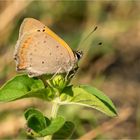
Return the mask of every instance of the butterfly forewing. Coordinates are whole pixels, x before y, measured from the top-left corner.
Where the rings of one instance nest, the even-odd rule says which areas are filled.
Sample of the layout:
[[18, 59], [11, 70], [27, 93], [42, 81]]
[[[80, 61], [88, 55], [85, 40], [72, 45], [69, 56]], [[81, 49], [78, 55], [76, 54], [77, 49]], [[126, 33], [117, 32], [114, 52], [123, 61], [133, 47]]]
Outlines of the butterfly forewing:
[[25, 18], [22, 23], [20, 27], [19, 36], [20, 37], [25, 34], [29, 34], [33, 32], [36, 32], [38, 30], [39, 31], [40, 29], [40, 31], [45, 28], [45, 25], [43, 24], [39, 21], [35, 19], [31, 18]]

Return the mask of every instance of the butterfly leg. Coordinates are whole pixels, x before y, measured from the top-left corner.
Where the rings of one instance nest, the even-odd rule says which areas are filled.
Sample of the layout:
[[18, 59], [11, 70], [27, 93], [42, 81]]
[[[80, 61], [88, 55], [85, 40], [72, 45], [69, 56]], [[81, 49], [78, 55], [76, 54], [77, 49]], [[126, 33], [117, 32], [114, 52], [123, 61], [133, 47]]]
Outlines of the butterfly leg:
[[51, 78], [50, 80], [51, 80], [60, 72], [62, 68], [60, 67], [56, 72]]
[[68, 71], [66, 75], [65, 80], [69, 80], [70, 79], [74, 76], [78, 69], [79, 68], [77, 64], [76, 66]]
[[69, 80], [69, 78], [70, 70], [66, 73], [65, 80], [65, 81]]

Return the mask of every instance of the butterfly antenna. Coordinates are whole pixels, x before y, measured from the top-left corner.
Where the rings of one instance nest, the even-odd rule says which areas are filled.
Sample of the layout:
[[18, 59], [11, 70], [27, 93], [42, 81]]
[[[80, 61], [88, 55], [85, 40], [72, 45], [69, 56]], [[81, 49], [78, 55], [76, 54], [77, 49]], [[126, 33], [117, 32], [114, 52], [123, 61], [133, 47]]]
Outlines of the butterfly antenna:
[[98, 27], [96, 25], [95, 27], [83, 40], [79, 43], [78, 48], [79, 49], [81, 45], [83, 45], [84, 42], [96, 31]]

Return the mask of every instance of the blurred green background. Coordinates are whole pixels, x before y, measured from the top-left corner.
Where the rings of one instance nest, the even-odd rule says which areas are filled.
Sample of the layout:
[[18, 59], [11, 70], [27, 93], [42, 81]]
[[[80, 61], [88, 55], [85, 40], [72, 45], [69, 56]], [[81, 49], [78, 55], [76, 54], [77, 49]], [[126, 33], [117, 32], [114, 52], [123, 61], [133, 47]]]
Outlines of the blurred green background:
[[[13, 59], [14, 46], [15, 46], [18, 35], [20, 25], [24, 18], [31, 17], [38, 19], [54, 31], [68, 43], [71, 48], [81, 50], [84, 52], [84, 56], [80, 63], [80, 68], [73, 80], [73, 84], [89, 84], [96, 87], [104, 92], [112, 99], [118, 110], [118, 117], [113, 119], [108, 117], [101, 113], [95, 110], [83, 107], [75, 106], [74, 105], [70, 106], [61, 107], [59, 114], [65, 115], [68, 120], [74, 121], [76, 128], [72, 136], [72, 139], [76, 139], [84, 135], [93, 130], [94, 132], [90, 134], [95, 139], [140, 139], [140, 62], [140, 1], [127, 0], [123, 1], [102, 1], [104, 0], [96, 1], [81, 1], [77, 0], [67, 1], [44, 0], [40, 1], [35, 0], [1, 0], [0, 3], [0, 86], [7, 81], [7, 80], [16, 75], [15, 67], [15, 63]], [[23, 111], [29, 107], [36, 107], [48, 114], [50, 113], [51, 105], [38, 99], [26, 99], [7, 103], [0, 103], [0, 139], [26, 139], [26, 135], [24, 131], [25, 125], [25, 121], [23, 115]], [[96, 25], [99, 28], [78, 48], [79, 43], [95, 28]], [[99, 42], [103, 42], [101, 46], [98, 45]]]

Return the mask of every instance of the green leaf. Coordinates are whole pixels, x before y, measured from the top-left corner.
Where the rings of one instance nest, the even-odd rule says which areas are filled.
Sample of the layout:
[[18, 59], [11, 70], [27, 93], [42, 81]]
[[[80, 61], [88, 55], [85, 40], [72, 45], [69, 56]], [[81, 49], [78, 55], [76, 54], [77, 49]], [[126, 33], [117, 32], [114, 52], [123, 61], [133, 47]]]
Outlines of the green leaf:
[[36, 91], [32, 91], [28, 92], [24, 95], [17, 99], [27, 98], [31, 97], [35, 97], [45, 100], [50, 101], [54, 98], [55, 94], [54, 93], [51, 89], [52, 88], [47, 87], [46, 88], [37, 90]]
[[49, 135], [51, 135], [58, 131], [64, 124], [65, 122], [64, 118], [59, 116], [60, 117], [54, 118], [56, 119], [51, 120], [51, 122], [49, 126], [43, 130], [39, 132], [38, 133], [43, 137]]
[[[30, 129], [29, 129], [32, 135], [31, 136], [35, 135], [34, 134], [39, 137], [43, 137], [47, 135], [51, 135], [58, 131], [63, 125], [64, 125], [65, 121], [63, 117], [58, 117], [54, 119], [50, 120], [46, 117], [39, 111], [35, 109], [31, 108], [32, 109], [28, 109], [24, 114], [25, 117], [27, 121], [27, 124]], [[26, 133], [30, 134], [29, 132]], [[66, 126], [65, 127], [66, 129]]]
[[94, 108], [106, 114], [107, 115], [112, 117], [117, 115], [117, 112], [115, 107], [111, 100], [101, 91], [100, 91], [97, 89], [93, 87], [86, 85], [83, 85], [75, 87], [72, 86], [66, 87], [61, 95], [61, 100], [63, 101], [62, 104], [76, 104], [85, 106], [89, 107]]
[[31, 128], [36, 132], [38, 132], [42, 130], [43, 128], [43, 126], [38, 115], [34, 114], [32, 115], [28, 118], [27, 123], [28, 127]]
[[26, 75], [19, 75], [10, 80], [6, 83], [0, 88], [0, 101], [10, 101], [23, 98], [31, 97], [35, 97], [43, 99], [49, 100], [51, 99], [53, 94], [51, 94], [51, 90], [47, 88], [47, 90], [45, 87], [42, 81], [43, 80], [41, 80], [37, 78], [30, 78]]
[[60, 140], [65, 139], [71, 138], [70, 137], [72, 134], [74, 130], [74, 124], [72, 122], [68, 121], [66, 121], [64, 125], [63, 125], [61, 129], [60, 129], [55, 133], [54, 134], [52, 138], [52, 139], [56, 140], [54, 139], [62, 139]]
[[46, 124], [46, 119], [43, 114], [39, 111], [35, 109], [31, 108], [29, 109], [26, 111], [25, 111], [24, 115], [27, 121], [27, 123], [28, 127], [32, 129], [36, 132], [38, 132], [46, 128], [47, 126], [48, 121]]

